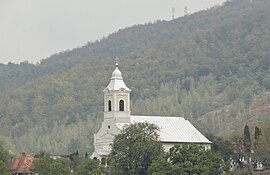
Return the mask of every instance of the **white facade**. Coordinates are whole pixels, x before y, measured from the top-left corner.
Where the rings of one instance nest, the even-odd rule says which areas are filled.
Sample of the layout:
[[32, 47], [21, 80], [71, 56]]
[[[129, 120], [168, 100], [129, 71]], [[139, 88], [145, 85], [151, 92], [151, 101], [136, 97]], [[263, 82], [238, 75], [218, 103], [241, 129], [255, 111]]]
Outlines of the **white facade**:
[[106, 157], [110, 152], [110, 144], [113, 142], [114, 136], [120, 133], [120, 128], [116, 125], [119, 124], [130, 123], [130, 94], [131, 90], [126, 86], [123, 80], [121, 73], [118, 68], [118, 63], [116, 63], [116, 67], [112, 74], [109, 84], [103, 91], [104, 93], [104, 120], [101, 127], [98, 132], [94, 136], [94, 151], [90, 157], [92, 158], [96, 158], [100, 159]]
[[104, 89], [104, 120], [101, 127], [98, 132], [94, 136], [94, 151], [90, 157], [99, 159], [106, 158], [110, 153], [110, 146], [113, 142], [114, 136], [120, 133], [124, 126], [134, 123], [142, 122], [146, 122], [155, 124], [159, 127], [160, 131], [159, 130], [160, 140], [164, 147], [165, 151], [167, 151], [176, 144], [191, 143], [195, 143], [203, 146], [207, 149], [211, 149], [211, 142], [204, 136], [187, 120], [182, 117], [155, 116], [130, 116], [130, 94], [131, 90], [126, 86], [123, 80], [121, 73], [118, 68], [118, 63], [116, 63], [116, 67], [112, 74], [109, 85]]

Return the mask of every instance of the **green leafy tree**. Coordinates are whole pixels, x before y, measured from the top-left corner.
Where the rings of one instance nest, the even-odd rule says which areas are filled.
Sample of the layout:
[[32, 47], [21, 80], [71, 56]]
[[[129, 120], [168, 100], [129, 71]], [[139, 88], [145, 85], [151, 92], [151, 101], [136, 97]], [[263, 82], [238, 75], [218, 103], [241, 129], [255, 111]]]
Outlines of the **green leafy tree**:
[[234, 156], [234, 146], [232, 142], [233, 141], [222, 139], [224, 138], [213, 136], [215, 135], [208, 134], [206, 137], [212, 141], [212, 151], [213, 151], [218, 154], [220, 154], [225, 162], [226, 162], [231, 158]]
[[149, 174], [154, 175], [196, 175], [203, 174], [212, 175], [221, 174], [221, 168], [223, 164], [221, 157], [215, 154], [210, 151], [205, 151], [204, 148], [197, 145], [176, 145], [172, 148], [171, 148], [169, 153], [167, 153], [166, 157], [161, 157], [154, 161], [151, 165], [149, 169]]
[[154, 160], [149, 168], [149, 171], [148, 171], [150, 175], [170, 175], [172, 171], [172, 164], [165, 158], [167, 157], [161, 156], [156, 160]]
[[3, 175], [9, 175], [11, 174], [8, 169], [9, 154], [8, 153], [0, 144], [0, 174]]
[[112, 150], [110, 155], [111, 167], [112, 173], [118, 175], [123, 175], [130, 174], [128, 175], [148, 174], [148, 168], [151, 164], [153, 160], [155, 160], [159, 155], [163, 153], [163, 149], [162, 145], [158, 140], [159, 135], [158, 134], [158, 128], [155, 124], [141, 123], [135, 123], [137, 124], [132, 124], [115, 137], [112, 146]]
[[84, 161], [84, 163], [79, 166], [77, 170], [76, 168], [75, 174], [80, 175], [105, 175], [105, 167], [99, 164], [100, 163], [96, 160], [89, 160], [91, 159]]
[[11, 175], [11, 174], [7, 167], [7, 164], [1, 160], [0, 161], [0, 174], [3, 175]]
[[204, 174], [213, 175], [220, 174], [220, 170], [222, 165], [223, 165], [221, 157], [213, 153], [209, 150], [204, 150], [204, 148], [200, 146], [194, 144], [188, 145], [190, 144], [186, 144], [182, 145], [176, 145], [170, 149], [170, 151], [167, 155], [167, 157], [168, 161], [172, 163], [172, 168], [171, 172], [169, 172], [166, 174], [175, 175], [181, 174], [194, 175]]
[[67, 161], [60, 159], [55, 159], [55, 160], [49, 157], [49, 155], [44, 155], [44, 156], [38, 159], [34, 160], [34, 171], [39, 174], [42, 175], [66, 175], [70, 174], [68, 166]]

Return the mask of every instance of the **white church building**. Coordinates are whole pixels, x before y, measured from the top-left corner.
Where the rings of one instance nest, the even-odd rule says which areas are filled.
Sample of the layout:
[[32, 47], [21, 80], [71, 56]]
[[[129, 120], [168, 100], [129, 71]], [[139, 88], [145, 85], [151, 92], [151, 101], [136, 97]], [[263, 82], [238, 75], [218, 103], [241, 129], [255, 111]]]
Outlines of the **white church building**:
[[198, 144], [202, 146], [206, 149], [211, 149], [211, 142], [202, 134], [187, 120], [182, 117], [156, 116], [145, 116], [131, 115], [130, 104], [130, 95], [131, 89], [128, 88], [124, 82], [120, 71], [118, 68], [118, 63], [116, 63], [116, 67], [112, 74], [109, 84], [104, 90], [104, 119], [102, 123], [101, 127], [98, 132], [94, 136], [94, 151], [90, 157], [91, 159], [96, 158], [101, 160], [107, 157], [110, 153], [111, 148], [110, 146], [113, 142], [115, 135], [119, 134], [123, 127], [133, 123], [144, 122], [152, 123], [157, 125], [159, 129], [160, 140], [163, 145], [165, 151], [167, 151], [176, 144], [193, 143]]

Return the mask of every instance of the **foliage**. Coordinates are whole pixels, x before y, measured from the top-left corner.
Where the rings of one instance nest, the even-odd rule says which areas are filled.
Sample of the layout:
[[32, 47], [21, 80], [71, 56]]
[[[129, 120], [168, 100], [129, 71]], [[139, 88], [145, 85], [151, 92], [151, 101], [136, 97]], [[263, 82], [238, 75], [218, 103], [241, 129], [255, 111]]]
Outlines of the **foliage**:
[[85, 159], [88, 159], [88, 156], [82, 157], [79, 155], [79, 151], [77, 149], [77, 151], [69, 155], [70, 165], [70, 169], [73, 170], [77, 169], [83, 162]]
[[221, 156], [224, 161], [224, 162], [228, 162], [230, 158], [233, 158], [234, 156], [234, 146], [231, 140], [227, 140], [220, 137], [218, 137], [211, 135], [207, 135], [207, 138], [212, 141], [212, 151], [216, 153], [217, 154], [221, 155]]
[[257, 141], [257, 146], [255, 150], [255, 153], [257, 157], [262, 163], [267, 164], [270, 160], [270, 124], [261, 126], [261, 130], [262, 132]]
[[97, 160], [85, 160], [78, 168], [77, 170], [76, 168], [75, 174], [80, 175], [105, 175], [105, 167], [101, 166]]
[[172, 164], [165, 158], [167, 157], [161, 156], [159, 157], [157, 158], [159, 159], [154, 160], [149, 168], [149, 169], [148, 173], [152, 175], [170, 175], [172, 171]]
[[[247, 1], [232, 0], [220, 7], [216, 7], [170, 21], [157, 21], [143, 25], [137, 25], [121, 30], [95, 42], [90, 42], [81, 47], [55, 54], [35, 65], [25, 62], [18, 64], [10, 63], [6, 65], [0, 63], [0, 134], [8, 138], [18, 152], [24, 151], [33, 154], [41, 150], [45, 150], [52, 153], [69, 154], [77, 150], [84, 152], [93, 150], [93, 133], [99, 128], [103, 115], [103, 97], [102, 90], [106, 87], [113, 69], [113, 60], [116, 56], [121, 58], [120, 67], [126, 83], [132, 90], [132, 113], [148, 115], [162, 115], [183, 116], [197, 126], [201, 131], [213, 133], [233, 132], [244, 126], [247, 120], [262, 114], [263, 110], [254, 112], [253, 102], [257, 102], [259, 98], [265, 98], [270, 86], [270, 53], [269, 49], [270, 39], [270, 8], [269, 1], [265, 0]], [[257, 120], [260, 122], [269, 121], [267, 115], [263, 115]], [[262, 105], [269, 106], [269, 100]]]
[[261, 129], [257, 126], [255, 126], [254, 137], [254, 141], [255, 139], [254, 144], [254, 148], [256, 149], [258, 144], [258, 140], [259, 138], [262, 134]]
[[[248, 167], [238, 169], [232, 172], [228, 173], [228, 175], [252, 175], [255, 173], [252, 171], [252, 167], [248, 166]], [[267, 175], [267, 171], [266, 174]]]
[[241, 136], [236, 134], [232, 136], [232, 142], [234, 143], [235, 147], [235, 152], [238, 158], [241, 157], [243, 157], [244, 153], [243, 146], [244, 148], [243, 143], [243, 136]]
[[[196, 145], [190, 144], [192, 145], [185, 144], [183, 145], [176, 145], [170, 149], [170, 152], [168, 153], [166, 158], [156, 159], [158, 160], [154, 161], [149, 169], [151, 173], [151, 174], [160, 175], [176, 175], [180, 174], [189, 175], [195, 175], [204, 174], [213, 175], [220, 174], [221, 168], [223, 163], [221, 158], [210, 151], [209, 150], [205, 151], [203, 147]], [[167, 160], [172, 165], [168, 165]], [[164, 169], [161, 167], [165, 166], [166, 168]]]
[[163, 149], [162, 145], [158, 140], [159, 135], [158, 134], [158, 130], [157, 126], [153, 124], [143, 123], [136, 123], [130, 125], [126, 128], [119, 134], [115, 138], [112, 145], [112, 150], [110, 156], [111, 166], [111, 170], [113, 174], [121, 175], [122, 174], [136, 175], [139, 174], [147, 174], [149, 165], [151, 165], [152, 161], [156, 159], [159, 155], [163, 153]]
[[250, 134], [249, 127], [248, 125], [245, 125], [244, 132], [244, 138], [243, 142], [244, 148], [245, 153], [250, 154], [251, 152], [251, 138]]
[[8, 152], [3, 148], [1, 144], [0, 145], [0, 174], [3, 175], [9, 175], [11, 174], [9, 170], [8, 169], [8, 164], [10, 156]]
[[68, 166], [67, 161], [66, 161], [62, 159], [55, 159], [50, 158], [50, 156], [45, 154], [44, 156], [35, 160], [34, 161], [33, 165], [34, 167], [34, 171], [39, 174], [42, 175], [67, 175], [70, 173], [69, 170]]
[[256, 140], [262, 135], [261, 129], [257, 126], [255, 126], [254, 137], [255, 141]]

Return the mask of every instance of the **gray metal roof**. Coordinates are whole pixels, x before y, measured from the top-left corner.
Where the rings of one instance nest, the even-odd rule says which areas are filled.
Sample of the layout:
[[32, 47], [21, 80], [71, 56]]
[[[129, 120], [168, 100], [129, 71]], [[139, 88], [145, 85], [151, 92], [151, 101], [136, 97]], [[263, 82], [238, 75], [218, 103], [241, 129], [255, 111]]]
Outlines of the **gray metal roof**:
[[165, 142], [187, 143], [212, 143], [202, 134], [187, 120], [186, 120], [182, 117], [176, 117], [156, 116], [130, 116], [131, 122], [131, 123], [135, 123], [142, 122], [140, 123], [146, 122], [156, 124], [159, 128], [160, 129], [159, 133], [160, 137], [160, 141]]

